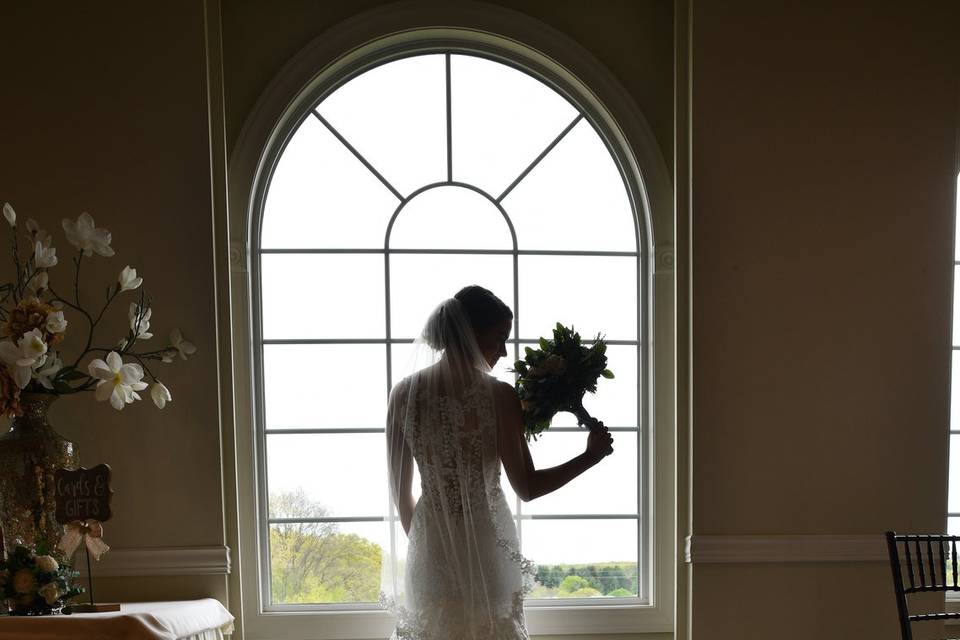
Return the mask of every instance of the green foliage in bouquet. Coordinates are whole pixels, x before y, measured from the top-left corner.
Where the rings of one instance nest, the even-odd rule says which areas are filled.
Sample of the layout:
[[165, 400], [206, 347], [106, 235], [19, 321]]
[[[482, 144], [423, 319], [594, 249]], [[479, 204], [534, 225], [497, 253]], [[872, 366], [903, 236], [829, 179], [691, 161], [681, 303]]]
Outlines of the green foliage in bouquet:
[[62, 560], [46, 554], [46, 550], [38, 547], [37, 552], [27, 547], [18, 544], [6, 560], [0, 559], [0, 596], [5, 608], [13, 615], [47, 615], [61, 612], [67, 600], [83, 592], [83, 588], [73, 584], [78, 573]]
[[538, 350], [527, 346], [524, 359], [516, 361], [513, 371], [517, 374], [516, 389], [521, 401], [527, 439], [534, 439], [549, 427], [556, 412], [567, 411], [577, 416], [578, 424], [592, 427], [598, 422], [586, 412], [582, 404], [584, 393], [596, 393], [598, 379], [602, 377], [611, 379], [615, 376], [607, 367], [606, 344], [599, 334], [591, 347], [582, 344], [581, 336], [572, 329], [558, 323], [553, 331], [553, 340], [540, 337]]

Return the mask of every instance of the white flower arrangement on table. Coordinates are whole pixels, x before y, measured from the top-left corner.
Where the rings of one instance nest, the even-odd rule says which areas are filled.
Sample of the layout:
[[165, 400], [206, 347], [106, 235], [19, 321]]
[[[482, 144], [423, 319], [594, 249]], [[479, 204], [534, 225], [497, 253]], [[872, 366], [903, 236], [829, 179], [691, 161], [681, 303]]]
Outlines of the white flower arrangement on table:
[[[184, 359], [196, 352], [196, 347], [185, 339], [179, 329], [172, 329], [167, 344], [155, 349], [135, 350], [140, 343], [153, 337], [150, 328], [152, 310], [149, 299], [141, 287], [143, 280], [132, 267], [126, 266], [120, 271], [117, 282], [107, 287], [104, 305], [94, 314], [87, 310], [80, 300], [80, 274], [83, 261], [93, 256], [112, 257], [111, 234], [107, 229], [97, 227], [92, 217], [84, 211], [75, 222], [64, 218], [62, 225], [67, 240], [78, 252], [74, 260], [73, 297], [59, 295], [50, 282], [49, 271], [58, 264], [57, 250], [52, 243], [52, 237], [32, 219], [27, 219], [25, 236], [30, 246], [29, 258], [21, 260], [16, 212], [8, 202], [3, 207], [3, 216], [12, 230], [12, 256], [15, 269], [15, 281], [0, 285], [0, 415], [11, 417], [22, 413], [20, 392], [36, 392], [63, 395], [92, 391], [98, 401], [108, 401], [117, 411], [141, 398], [138, 392], [149, 388], [151, 398], [160, 410], [172, 399], [170, 391], [150, 370], [147, 361], [170, 363], [177, 357]], [[113, 302], [123, 294], [138, 290], [139, 298], [128, 306], [129, 331], [113, 348], [93, 347], [96, 329]], [[85, 347], [71, 363], [65, 364], [62, 354], [53, 349], [64, 339], [68, 324], [64, 310], [78, 312], [86, 321], [88, 332]], [[94, 358], [82, 369], [84, 359], [95, 354], [103, 354], [102, 358]], [[153, 384], [143, 381], [146, 374]]]

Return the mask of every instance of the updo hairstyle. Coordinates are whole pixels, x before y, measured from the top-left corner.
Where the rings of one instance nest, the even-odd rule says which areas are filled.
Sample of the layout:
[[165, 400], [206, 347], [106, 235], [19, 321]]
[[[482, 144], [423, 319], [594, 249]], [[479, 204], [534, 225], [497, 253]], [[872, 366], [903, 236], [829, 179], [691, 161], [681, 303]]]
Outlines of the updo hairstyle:
[[440, 304], [430, 317], [423, 331], [423, 338], [432, 349], [439, 351], [447, 348], [447, 336], [456, 335], [454, 326], [450, 326], [454, 321], [447, 307], [454, 300], [458, 301], [475, 335], [481, 334], [505, 320], [513, 320], [513, 313], [507, 305], [489, 290], [477, 285], [463, 287], [452, 299]]

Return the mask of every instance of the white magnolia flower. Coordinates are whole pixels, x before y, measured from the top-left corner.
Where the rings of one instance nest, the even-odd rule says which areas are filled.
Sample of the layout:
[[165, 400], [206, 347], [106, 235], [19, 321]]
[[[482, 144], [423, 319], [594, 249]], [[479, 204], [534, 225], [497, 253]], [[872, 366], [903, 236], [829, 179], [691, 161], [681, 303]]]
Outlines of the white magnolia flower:
[[112, 239], [111, 233], [106, 228], [97, 228], [93, 219], [88, 212], [83, 212], [75, 222], [68, 219], [63, 219], [62, 225], [70, 244], [82, 251], [84, 256], [91, 256], [94, 252], [101, 256], [106, 257], [114, 256], [114, 251], [110, 246]]
[[163, 409], [166, 403], [172, 401], [172, 397], [169, 389], [159, 381], [158, 381], [151, 385], [150, 391], [151, 397], [158, 408]]
[[44, 246], [43, 241], [37, 240], [34, 245], [34, 257], [35, 265], [39, 268], [47, 268], [55, 266], [57, 264], [58, 260], [56, 256], [56, 250], [54, 247]]
[[46, 322], [46, 328], [49, 333], [61, 333], [65, 331], [67, 326], [67, 322], [64, 317], [62, 309], [48, 314]]
[[14, 208], [8, 203], [4, 203], [3, 208], [3, 216], [12, 228], [16, 226], [16, 214]]
[[168, 364], [173, 362], [175, 357], [180, 353], [175, 348], [170, 350], [166, 350], [161, 353], [161, 361]]
[[125, 405], [141, 399], [137, 392], [147, 388], [147, 383], [142, 382], [143, 370], [139, 364], [131, 363], [124, 364], [121, 357], [118, 353], [111, 351], [106, 357], [106, 361], [99, 359], [93, 360], [88, 366], [88, 371], [91, 377], [100, 380], [95, 391], [95, 396], [98, 401], [109, 400], [112, 407], [117, 410], [121, 410]]
[[27, 218], [25, 225], [26, 229], [31, 239], [38, 233], [40, 229], [39, 225], [36, 220], [32, 218]]
[[148, 339], [154, 335], [148, 331], [150, 326], [150, 319], [152, 315], [152, 309], [148, 307], [143, 311], [137, 303], [131, 303], [129, 309], [130, 330], [134, 333], [136, 339]]
[[47, 346], [39, 329], [33, 329], [32, 331], [24, 333], [15, 345], [11, 340], [0, 343], [0, 358], [10, 370], [19, 388], [24, 389], [29, 382], [35, 369], [43, 365], [46, 359]]
[[27, 284], [27, 288], [35, 295], [37, 295], [48, 288], [49, 284], [49, 277], [47, 271], [43, 271], [37, 273], [31, 277]]
[[196, 346], [184, 339], [180, 330], [175, 328], [171, 332], [170, 336], [171, 346], [176, 349], [182, 359], [186, 360], [188, 355], [194, 354], [197, 350]]
[[53, 379], [59, 371], [63, 368], [63, 364], [62, 360], [56, 352], [51, 352], [48, 356], [46, 361], [42, 368], [37, 369], [35, 373], [35, 377], [40, 384], [45, 388], [49, 390], [54, 390]]
[[121, 291], [133, 290], [139, 287], [143, 282], [142, 278], [138, 277], [136, 270], [128, 265], [124, 267], [119, 276], [118, 280]]
[[40, 555], [35, 558], [38, 569], [43, 572], [51, 573], [55, 572], [59, 569], [59, 565], [56, 559], [48, 555]]

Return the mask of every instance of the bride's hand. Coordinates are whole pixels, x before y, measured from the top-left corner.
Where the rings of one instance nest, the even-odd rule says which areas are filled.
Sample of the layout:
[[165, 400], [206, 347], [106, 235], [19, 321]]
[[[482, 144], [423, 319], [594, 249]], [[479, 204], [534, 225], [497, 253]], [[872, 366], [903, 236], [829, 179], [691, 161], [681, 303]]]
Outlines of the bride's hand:
[[590, 431], [588, 438], [585, 452], [591, 460], [598, 462], [604, 457], [613, 453], [613, 438], [608, 429], [600, 421], [597, 428]]

